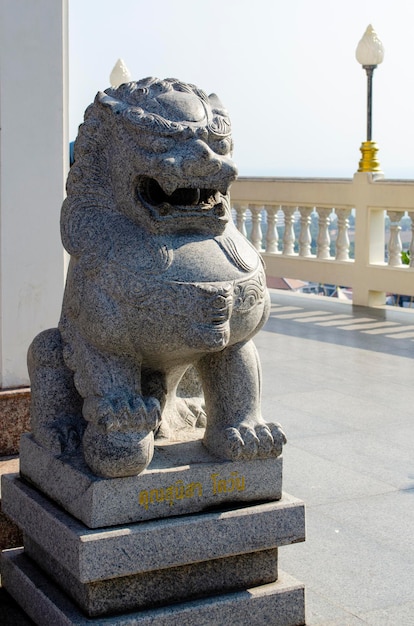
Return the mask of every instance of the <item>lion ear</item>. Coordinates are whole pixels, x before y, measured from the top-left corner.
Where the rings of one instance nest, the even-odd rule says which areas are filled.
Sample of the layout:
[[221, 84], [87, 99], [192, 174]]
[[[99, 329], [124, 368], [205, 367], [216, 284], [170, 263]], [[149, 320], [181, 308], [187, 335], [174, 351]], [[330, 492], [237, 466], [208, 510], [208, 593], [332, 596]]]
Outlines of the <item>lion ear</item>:
[[104, 107], [109, 108], [113, 113], [118, 114], [122, 113], [127, 107], [126, 104], [107, 94], [103, 92], [98, 92], [95, 98], [95, 102], [100, 105]]
[[215, 93], [211, 93], [208, 97], [211, 107], [213, 111], [222, 114], [227, 114], [227, 110], [226, 109], [219, 98]]

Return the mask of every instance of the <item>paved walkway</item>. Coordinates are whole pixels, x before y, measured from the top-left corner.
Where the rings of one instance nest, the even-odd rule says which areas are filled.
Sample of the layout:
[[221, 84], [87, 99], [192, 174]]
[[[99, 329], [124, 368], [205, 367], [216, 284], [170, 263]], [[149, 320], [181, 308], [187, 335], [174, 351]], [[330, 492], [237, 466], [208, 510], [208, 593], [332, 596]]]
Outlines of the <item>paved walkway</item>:
[[[326, 298], [294, 295], [272, 291], [272, 317], [256, 339], [263, 366], [263, 411], [266, 418], [281, 421], [289, 440], [284, 453], [284, 487], [287, 492], [304, 500], [307, 506], [307, 542], [280, 549], [280, 567], [306, 584], [308, 626], [355, 626], [365, 624], [376, 626], [414, 626], [414, 311], [366, 309]], [[7, 595], [0, 595], [0, 623], [5, 626], [29, 623], [5, 606]]]
[[284, 487], [286, 491], [305, 500], [307, 507], [307, 542], [280, 549], [280, 567], [306, 584], [307, 593], [307, 625], [312, 626], [355, 626], [365, 624], [376, 626], [414, 626], [414, 311], [391, 308], [384, 310], [367, 309], [327, 298], [297, 296], [273, 291], [271, 318], [256, 340], [261, 357], [264, 377], [263, 398], [265, 416], [281, 422], [289, 439], [284, 454]]

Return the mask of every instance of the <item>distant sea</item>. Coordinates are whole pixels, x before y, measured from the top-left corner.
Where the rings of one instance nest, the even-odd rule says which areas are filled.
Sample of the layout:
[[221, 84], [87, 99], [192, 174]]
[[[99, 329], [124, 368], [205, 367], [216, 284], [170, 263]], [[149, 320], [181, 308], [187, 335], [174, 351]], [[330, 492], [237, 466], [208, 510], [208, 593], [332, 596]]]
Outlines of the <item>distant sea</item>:
[[[239, 165], [239, 177], [265, 177], [288, 178], [352, 178], [357, 168], [357, 163], [355, 171], [335, 170], [313, 170], [310, 167], [309, 170], [301, 169], [293, 169], [291, 170], [283, 168], [244, 167]], [[414, 180], [414, 165], [411, 167], [399, 167], [384, 169], [384, 175], [386, 179], [407, 180]]]

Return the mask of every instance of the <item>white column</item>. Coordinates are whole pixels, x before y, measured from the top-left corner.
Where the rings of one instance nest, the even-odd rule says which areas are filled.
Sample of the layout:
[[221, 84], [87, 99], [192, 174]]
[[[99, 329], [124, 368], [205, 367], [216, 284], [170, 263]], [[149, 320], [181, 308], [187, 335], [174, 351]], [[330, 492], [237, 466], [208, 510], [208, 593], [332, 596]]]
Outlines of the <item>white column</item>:
[[356, 278], [353, 286], [353, 304], [365, 306], [382, 306], [385, 302], [386, 292], [369, 289], [369, 276], [368, 272], [371, 265], [384, 263], [385, 237], [385, 210], [372, 207], [371, 190], [375, 180], [381, 180], [382, 175], [369, 172], [357, 172], [353, 178], [353, 189], [354, 206], [356, 210], [355, 217], [355, 258]]
[[281, 206], [284, 216], [284, 224], [283, 247], [283, 255], [290, 256], [295, 255], [294, 248], [295, 242], [294, 221], [295, 217], [296, 207], [285, 206]]
[[271, 205], [265, 205], [265, 207], [267, 218], [266, 246], [266, 252], [275, 254], [279, 253], [278, 246], [279, 237], [277, 229], [277, 213], [279, 209], [279, 206]]
[[337, 215], [337, 227], [336, 250], [336, 261], [349, 261], [350, 240], [349, 239], [349, 216], [351, 212], [349, 208], [340, 208], [336, 207], [335, 211]]
[[331, 242], [329, 230], [329, 227], [331, 219], [330, 216], [332, 212], [332, 209], [323, 208], [317, 207], [318, 221], [317, 253], [317, 258], [324, 260], [331, 258], [330, 251], [330, 246]]
[[403, 213], [395, 211], [388, 210], [387, 213], [390, 220], [390, 235], [388, 245], [388, 265], [392, 267], [399, 267], [403, 265], [401, 257], [402, 243], [400, 233], [401, 229], [400, 222]]
[[239, 231], [247, 238], [246, 221], [246, 217], [247, 205], [234, 204], [233, 206], [236, 213], [236, 226]]
[[60, 242], [59, 219], [68, 164], [67, 103], [67, 0], [1, 0], [0, 5], [0, 308], [0, 388], [21, 386], [27, 384], [26, 352], [31, 341], [40, 330], [57, 325], [62, 297], [64, 277], [63, 250]]
[[313, 211], [313, 207], [307, 207], [299, 206], [298, 208], [300, 215], [300, 226], [301, 224], [299, 239], [299, 256], [305, 258], [312, 257], [311, 248], [311, 237], [310, 230], [311, 218], [311, 214]]
[[262, 243], [263, 235], [261, 226], [262, 218], [261, 214], [264, 206], [260, 205], [249, 204], [248, 207], [251, 213], [252, 225], [252, 229], [251, 233], [250, 238], [252, 244], [258, 251], [262, 251]]

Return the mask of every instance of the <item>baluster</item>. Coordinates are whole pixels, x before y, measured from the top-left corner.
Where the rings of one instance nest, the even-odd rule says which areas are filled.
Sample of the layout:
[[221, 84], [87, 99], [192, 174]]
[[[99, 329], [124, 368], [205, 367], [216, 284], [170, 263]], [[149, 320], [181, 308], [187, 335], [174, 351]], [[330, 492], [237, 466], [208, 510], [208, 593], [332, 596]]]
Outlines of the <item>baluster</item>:
[[308, 207], [298, 207], [300, 214], [300, 225], [299, 248], [299, 257], [311, 257], [311, 237], [310, 230], [311, 218], [311, 214], [314, 208]]
[[263, 207], [257, 205], [249, 204], [249, 208], [251, 212], [252, 222], [252, 230], [250, 239], [252, 244], [258, 251], [262, 251], [262, 243], [263, 235], [261, 226], [262, 216], [261, 214]]
[[277, 219], [276, 215], [279, 208], [278, 206], [274, 206], [266, 205], [265, 208], [267, 216], [267, 222], [266, 245], [266, 252], [271, 253], [278, 253], [278, 242], [279, 238], [277, 228]]
[[284, 225], [285, 225], [283, 237], [283, 255], [290, 256], [295, 255], [294, 248], [295, 243], [294, 222], [294, 215], [296, 211], [296, 207], [282, 206], [281, 209], [284, 215]]
[[336, 208], [335, 210], [337, 217], [337, 226], [336, 249], [336, 255], [335, 257], [337, 261], [349, 261], [350, 240], [349, 239], [349, 217], [351, 210], [347, 208]]
[[236, 213], [236, 226], [239, 232], [241, 232], [246, 238], [247, 236], [246, 225], [245, 226], [246, 219], [246, 215], [247, 205], [234, 204], [233, 206]]
[[387, 211], [390, 221], [390, 234], [388, 246], [388, 265], [392, 267], [398, 267], [402, 265], [401, 254], [402, 248], [402, 244], [400, 234], [401, 228], [399, 224], [401, 216], [400, 212], [394, 211]]
[[410, 267], [414, 267], [414, 212], [408, 212], [408, 216], [410, 217], [411, 221], [411, 238], [409, 250], [410, 254], [410, 261], [409, 265]]
[[331, 259], [330, 250], [330, 243], [331, 243], [329, 231], [329, 227], [331, 220], [330, 216], [332, 212], [332, 209], [322, 208], [317, 208], [318, 220], [317, 254], [318, 259]]

